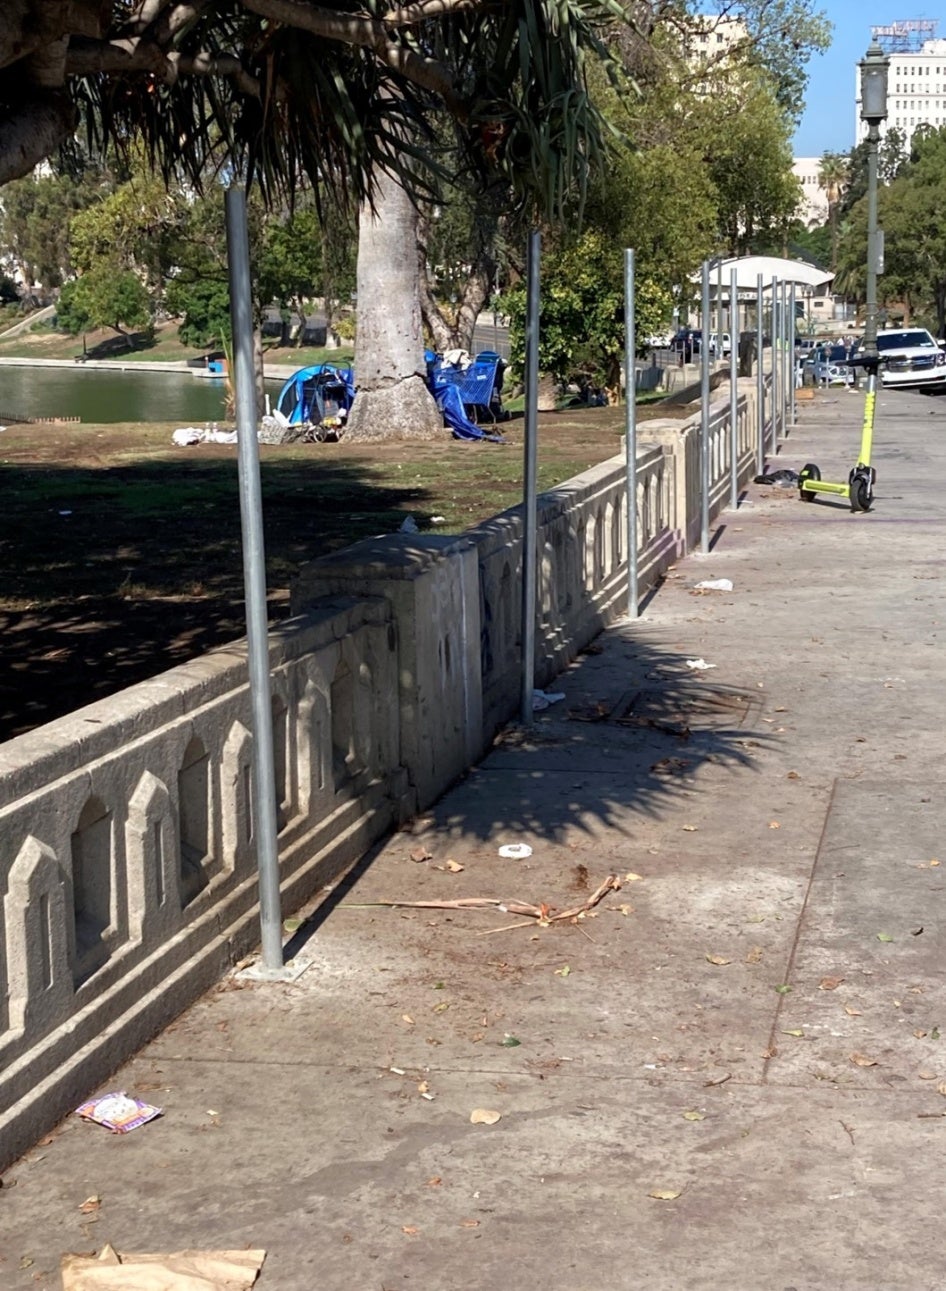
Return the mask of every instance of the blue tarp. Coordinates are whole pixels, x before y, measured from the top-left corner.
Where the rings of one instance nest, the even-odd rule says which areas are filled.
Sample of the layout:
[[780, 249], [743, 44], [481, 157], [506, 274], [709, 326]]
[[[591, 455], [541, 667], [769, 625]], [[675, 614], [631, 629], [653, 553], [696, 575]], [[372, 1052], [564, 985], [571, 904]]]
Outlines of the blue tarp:
[[[495, 377], [495, 364], [492, 373], [487, 377], [482, 371], [474, 371], [478, 366], [475, 362], [466, 369], [457, 369], [444, 364], [439, 356], [430, 351], [425, 351], [428, 375], [428, 384], [443, 414], [445, 422], [457, 439], [486, 439], [492, 442], [505, 442], [500, 435], [485, 431], [466, 414], [467, 405], [489, 406]], [[465, 394], [473, 396], [464, 399]]]

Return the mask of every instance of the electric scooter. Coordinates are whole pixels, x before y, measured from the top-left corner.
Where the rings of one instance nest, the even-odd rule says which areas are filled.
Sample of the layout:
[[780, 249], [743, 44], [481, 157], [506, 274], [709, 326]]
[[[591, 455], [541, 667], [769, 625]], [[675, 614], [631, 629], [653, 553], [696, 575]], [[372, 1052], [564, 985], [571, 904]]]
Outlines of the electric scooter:
[[876, 472], [870, 464], [879, 360], [877, 356], [866, 356], [848, 360], [851, 365], [864, 367], [868, 375], [859, 459], [850, 472], [847, 483], [838, 483], [822, 480], [818, 466], [812, 463], [806, 464], [799, 474], [799, 495], [802, 501], [812, 502], [819, 493], [849, 498], [852, 513], [871, 510]]

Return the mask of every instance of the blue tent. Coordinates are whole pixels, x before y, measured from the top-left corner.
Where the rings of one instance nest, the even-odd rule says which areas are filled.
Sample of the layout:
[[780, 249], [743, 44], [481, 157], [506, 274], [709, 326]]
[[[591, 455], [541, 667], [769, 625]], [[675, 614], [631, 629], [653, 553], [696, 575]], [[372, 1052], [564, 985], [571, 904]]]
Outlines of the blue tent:
[[355, 395], [353, 372], [350, 367], [337, 368], [328, 364], [319, 364], [299, 369], [284, 383], [277, 400], [276, 409], [293, 425], [307, 423], [320, 424], [328, 420], [334, 420], [349, 410]]

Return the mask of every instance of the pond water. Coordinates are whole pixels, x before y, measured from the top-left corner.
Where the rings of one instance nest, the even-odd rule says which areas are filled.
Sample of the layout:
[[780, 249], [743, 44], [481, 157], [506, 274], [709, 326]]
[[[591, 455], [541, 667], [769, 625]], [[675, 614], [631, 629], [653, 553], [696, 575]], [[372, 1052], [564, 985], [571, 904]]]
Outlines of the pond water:
[[[75, 369], [0, 365], [0, 425], [5, 417], [77, 417], [88, 423], [106, 423], [130, 421], [173, 421], [183, 426], [223, 419], [226, 393], [224, 380], [198, 378], [189, 373], [144, 371], [105, 371], [86, 368], [77, 365]], [[267, 382], [267, 389], [274, 403], [281, 383]]]

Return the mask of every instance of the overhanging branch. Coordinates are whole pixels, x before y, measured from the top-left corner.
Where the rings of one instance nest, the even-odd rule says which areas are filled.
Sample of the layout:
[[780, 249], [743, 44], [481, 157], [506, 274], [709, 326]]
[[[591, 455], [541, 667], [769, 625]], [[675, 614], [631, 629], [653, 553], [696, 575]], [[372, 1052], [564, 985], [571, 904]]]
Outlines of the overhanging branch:
[[0, 118], [0, 186], [30, 173], [35, 166], [52, 154], [74, 132], [77, 122], [77, 114], [74, 106], [66, 95], [50, 93], [38, 99], [22, 101], [15, 110]]
[[[242, 0], [246, 9], [290, 27], [341, 43], [368, 49], [384, 64], [401, 75], [412, 84], [435, 94], [452, 114], [459, 117], [465, 116], [466, 104], [456, 92], [450, 72], [442, 63], [426, 58], [392, 41], [384, 22], [364, 15], [342, 14], [323, 9], [300, 0]], [[461, 0], [465, 8], [476, 0]]]

